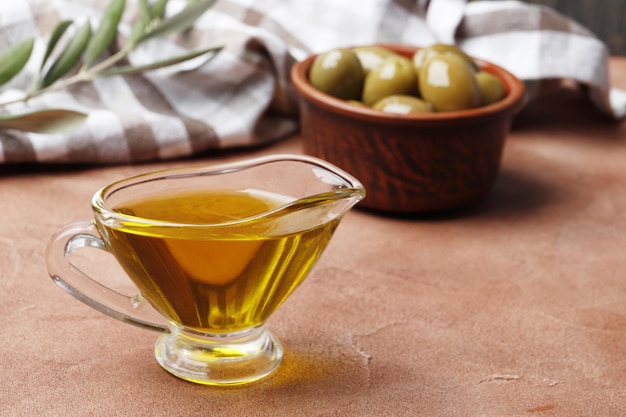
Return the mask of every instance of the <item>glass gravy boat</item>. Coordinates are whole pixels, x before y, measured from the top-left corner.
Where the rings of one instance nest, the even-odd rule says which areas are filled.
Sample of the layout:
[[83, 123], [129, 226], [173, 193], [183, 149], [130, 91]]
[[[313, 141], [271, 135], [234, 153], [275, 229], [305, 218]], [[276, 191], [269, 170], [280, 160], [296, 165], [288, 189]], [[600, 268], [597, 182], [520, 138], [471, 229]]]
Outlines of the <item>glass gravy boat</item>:
[[[97, 310], [122, 321], [162, 333], [155, 345], [155, 357], [162, 367], [182, 379], [207, 385], [236, 385], [255, 381], [271, 373], [280, 363], [283, 353], [281, 345], [264, 327], [266, 321], [306, 277], [323, 252], [340, 221], [347, 211], [366, 195], [359, 181], [331, 164], [312, 157], [295, 155], [276, 155], [211, 167], [195, 167], [160, 171], [118, 181], [99, 190], [92, 199], [93, 220], [71, 223], [58, 230], [48, 244], [46, 255], [47, 268], [52, 279], [68, 293]], [[73, 263], [70, 254], [81, 248], [96, 248], [112, 253], [139, 291], [137, 295], [126, 296], [92, 279]]]

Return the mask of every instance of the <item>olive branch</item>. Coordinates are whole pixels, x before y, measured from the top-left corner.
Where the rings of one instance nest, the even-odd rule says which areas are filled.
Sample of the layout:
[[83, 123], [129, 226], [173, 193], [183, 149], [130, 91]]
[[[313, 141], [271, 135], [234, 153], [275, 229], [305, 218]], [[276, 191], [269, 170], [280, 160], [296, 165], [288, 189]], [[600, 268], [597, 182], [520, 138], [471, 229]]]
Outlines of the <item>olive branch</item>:
[[[14, 114], [6, 110], [8, 106], [18, 103], [26, 103], [32, 98], [64, 89], [76, 84], [90, 82], [99, 77], [136, 74], [177, 64], [204, 55], [211, 60], [223, 47], [208, 47], [143, 65], [121, 65], [131, 51], [145, 41], [183, 31], [191, 27], [196, 20], [214, 4], [216, 0], [188, 0], [186, 6], [179, 13], [166, 17], [167, 0], [138, 0], [139, 16], [132, 26], [131, 34], [118, 49], [109, 56], [104, 55], [116, 40], [119, 24], [126, 6], [126, 0], [111, 0], [104, 12], [97, 28], [93, 31], [89, 20], [79, 26], [75, 21], [61, 21], [51, 33], [42, 61], [30, 87], [21, 97], [0, 103], [0, 129], [10, 129], [41, 133], [51, 133], [66, 132], [82, 124], [87, 117], [85, 113], [64, 109], [47, 109]], [[0, 86], [6, 84], [23, 70], [31, 57], [34, 45], [34, 37], [15, 45], [0, 55]], [[70, 37], [68, 31], [72, 26], [75, 30]], [[64, 40], [63, 50], [59, 47]]]

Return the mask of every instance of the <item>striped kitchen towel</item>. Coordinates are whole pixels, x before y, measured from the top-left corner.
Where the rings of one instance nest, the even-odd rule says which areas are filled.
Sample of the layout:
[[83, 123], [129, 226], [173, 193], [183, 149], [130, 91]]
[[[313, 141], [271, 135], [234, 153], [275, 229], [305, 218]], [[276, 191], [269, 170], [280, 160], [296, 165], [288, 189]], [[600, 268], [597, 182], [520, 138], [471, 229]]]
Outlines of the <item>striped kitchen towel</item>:
[[[65, 134], [39, 134], [0, 130], [0, 163], [40, 162], [51, 163], [125, 163], [183, 157], [217, 149], [253, 146], [279, 140], [297, 131], [297, 101], [289, 79], [289, 71], [293, 63], [309, 54], [341, 46], [394, 42], [423, 46], [438, 42], [456, 43], [472, 55], [501, 65], [525, 80], [530, 95], [541, 93], [536, 87], [542, 79], [570, 79], [588, 87], [589, 95], [600, 111], [618, 120], [626, 115], [626, 93], [608, 86], [607, 47], [585, 28], [548, 8], [511, 1], [424, 0], [315, 0], [218, 0], [214, 7], [202, 16], [191, 30], [174, 37], [152, 40], [142, 45], [129, 56], [130, 62], [136, 64], [159, 60], [197, 48], [221, 45], [225, 48], [209, 63], [201, 58], [141, 75], [105, 78], [35, 98], [27, 104], [27, 109], [66, 108], [88, 113], [89, 117], [80, 128]], [[95, 25], [106, 3], [99, 0], [25, 0], [0, 4], [0, 51], [29, 37], [37, 37], [34, 54], [25, 71], [0, 90], [0, 102], [19, 96], [30, 84], [53, 28], [62, 20], [92, 20]], [[139, 14], [136, 2], [129, 0], [118, 35], [129, 36], [131, 24]], [[167, 13], [174, 13], [186, 5], [186, 0], [169, 0]]]

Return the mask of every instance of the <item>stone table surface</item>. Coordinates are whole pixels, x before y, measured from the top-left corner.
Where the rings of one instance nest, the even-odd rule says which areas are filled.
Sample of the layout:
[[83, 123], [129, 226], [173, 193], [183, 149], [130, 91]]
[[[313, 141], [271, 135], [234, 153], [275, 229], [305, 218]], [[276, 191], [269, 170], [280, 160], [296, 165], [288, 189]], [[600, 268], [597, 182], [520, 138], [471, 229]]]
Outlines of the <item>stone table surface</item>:
[[[48, 239], [58, 227], [71, 221], [91, 218], [89, 199], [99, 187], [123, 177], [159, 168], [214, 163], [277, 152], [301, 152], [301, 141], [297, 136], [265, 147], [207, 154], [190, 160], [103, 167], [0, 167], [0, 313], [4, 321], [0, 329], [0, 416], [599, 416], [626, 416], [626, 122], [611, 122], [602, 117], [578, 91], [563, 89], [550, 92], [524, 109], [516, 118], [505, 148], [500, 175], [490, 195], [473, 207], [448, 214], [399, 218], [374, 214], [356, 208], [345, 217], [324, 256], [306, 281], [268, 322], [268, 328], [284, 343], [285, 359], [274, 375], [261, 382], [241, 388], [214, 388], [181, 381], [161, 369], [152, 355], [157, 334], [113, 320], [80, 303], [52, 283], [45, 269], [44, 252]], [[626, 89], [626, 57], [611, 60], [612, 84]], [[96, 268], [110, 273], [116, 283], [121, 279], [114, 266], [104, 263]]]

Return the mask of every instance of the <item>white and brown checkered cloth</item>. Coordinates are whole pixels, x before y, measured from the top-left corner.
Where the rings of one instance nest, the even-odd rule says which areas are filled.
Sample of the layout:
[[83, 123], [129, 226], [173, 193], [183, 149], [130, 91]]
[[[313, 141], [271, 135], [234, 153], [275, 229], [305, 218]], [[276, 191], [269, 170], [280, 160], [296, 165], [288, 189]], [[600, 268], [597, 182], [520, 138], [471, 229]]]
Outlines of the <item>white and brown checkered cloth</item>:
[[[546, 7], [533, 6], [514, 1], [419, 0], [219, 0], [197, 23], [193, 29], [177, 37], [150, 41], [132, 53], [129, 60], [134, 64], [158, 60], [195, 48], [224, 45], [224, 50], [208, 63], [200, 59], [137, 76], [103, 78], [91, 83], [39, 97], [28, 103], [29, 108], [58, 107], [78, 110], [90, 114], [85, 124], [70, 134], [34, 134], [0, 130], [0, 163], [40, 162], [67, 163], [124, 163], [182, 157], [221, 148], [252, 146], [280, 139], [297, 131], [296, 99], [289, 82], [289, 69], [293, 63], [309, 54], [337, 47], [386, 42], [397, 42], [423, 46], [436, 42], [457, 43], [471, 55], [502, 65], [525, 81], [532, 95], [538, 92], [532, 87], [544, 79], [569, 79], [588, 87], [589, 95], [599, 110], [614, 118], [623, 118], [626, 113], [626, 93], [608, 86], [607, 47], [587, 29]], [[25, 0], [0, 3], [0, 51], [29, 37], [36, 36], [35, 55], [26, 70], [0, 90], [0, 101], [14, 96], [29, 85], [52, 29], [62, 20], [98, 19], [106, 3], [99, 0]], [[129, 0], [119, 35], [127, 37], [131, 23], [138, 14], [135, 2]], [[186, 4], [184, 0], [170, 0], [167, 13], [174, 13]]]

